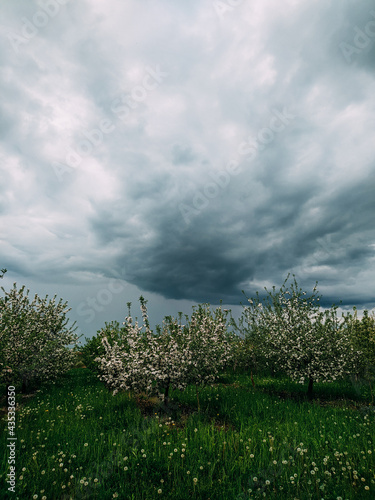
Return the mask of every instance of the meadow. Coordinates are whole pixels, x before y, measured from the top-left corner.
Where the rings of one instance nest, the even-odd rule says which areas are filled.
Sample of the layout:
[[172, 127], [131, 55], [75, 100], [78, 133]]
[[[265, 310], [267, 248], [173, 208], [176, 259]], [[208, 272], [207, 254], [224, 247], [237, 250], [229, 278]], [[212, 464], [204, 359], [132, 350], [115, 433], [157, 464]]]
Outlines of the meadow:
[[[254, 375], [254, 386], [248, 373], [229, 372], [221, 374], [217, 384], [202, 389], [199, 396], [200, 406], [198, 411], [195, 387], [190, 385], [184, 392], [172, 390], [170, 406], [166, 408], [155, 398], [123, 392], [113, 395], [93, 372], [85, 368], [75, 368], [55, 381], [42, 384], [39, 389], [28, 397], [17, 394], [16, 431], [17, 440], [16, 493], [8, 495], [6, 481], [7, 450], [3, 447], [0, 488], [0, 498], [51, 500], [86, 499], [110, 500], [114, 498], [134, 500], [169, 499], [241, 500], [253, 498], [343, 500], [375, 498], [375, 413], [369, 385], [348, 380], [329, 384], [315, 384], [315, 399], [307, 400], [305, 387], [280, 377]], [[4, 443], [7, 435], [4, 411], [2, 421]]]

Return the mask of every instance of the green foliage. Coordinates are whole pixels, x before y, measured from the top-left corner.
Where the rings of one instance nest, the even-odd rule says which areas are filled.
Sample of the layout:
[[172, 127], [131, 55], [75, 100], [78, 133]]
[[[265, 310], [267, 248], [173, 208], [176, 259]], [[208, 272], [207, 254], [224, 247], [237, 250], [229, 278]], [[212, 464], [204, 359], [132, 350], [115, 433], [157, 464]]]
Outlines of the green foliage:
[[236, 373], [255, 371], [258, 367], [257, 366], [254, 347], [249, 338], [241, 338], [237, 336], [233, 337], [232, 350], [232, 354], [230, 363], [228, 363], [228, 368], [232, 369]]
[[348, 313], [344, 316], [344, 326], [348, 330], [353, 347], [357, 350], [361, 351], [362, 355], [358, 360], [357, 369], [357, 373], [368, 378], [373, 378], [375, 374], [375, 313], [369, 314], [368, 310], [364, 311], [362, 319], [358, 318], [357, 310], [354, 306], [354, 314]]
[[91, 338], [85, 338], [86, 343], [80, 350], [80, 358], [84, 365], [91, 370], [98, 372], [99, 368], [98, 362], [95, 361], [95, 358], [103, 356], [106, 352], [102, 343], [102, 340], [105, 336], [112, 347], [115, 341], [116, 342], [121, 345], [127, 329], [126, 326], [121, 327], [118, 321], [112, 321], [108, 323], [106, 322], [104, 327], [100, 330], [98, 330], [96, 335]]
[[4, 275], [7, 271], [7, 269], [3, 268], [0, 270], [0, 279], [2, 279]]

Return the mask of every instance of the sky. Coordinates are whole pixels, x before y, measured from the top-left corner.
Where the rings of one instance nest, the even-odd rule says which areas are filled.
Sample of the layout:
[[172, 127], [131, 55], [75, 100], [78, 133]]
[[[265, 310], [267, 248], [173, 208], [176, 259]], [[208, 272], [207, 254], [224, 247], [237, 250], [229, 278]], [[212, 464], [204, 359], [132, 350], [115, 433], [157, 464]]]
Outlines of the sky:
[[142, 294], [148, 301], [151, 324], [160, 323], [165, 315], [190, 314], [195, 303], [223, 304], [239, 315], [244, 297], [273, 286], [280, 287], [290, 272], [304, 289], [310, 292], [317, 280], [323, 306], [340, 303], [343, 310], [375, 308], [375, 4], [373, 0], [283, 0], [123, 0], [16, 0], [0, 1], [0, 266], [9, 270], [0, 284], [9, 290], [14, 282], [30, 289], [30, 293], [62, 297], [72, 307], [68, 317], [77, 322], [80, 334], [90, 337], [108, 321], [123, 321], [130, 301], [133, 315], [138, 315], [138, 298]]

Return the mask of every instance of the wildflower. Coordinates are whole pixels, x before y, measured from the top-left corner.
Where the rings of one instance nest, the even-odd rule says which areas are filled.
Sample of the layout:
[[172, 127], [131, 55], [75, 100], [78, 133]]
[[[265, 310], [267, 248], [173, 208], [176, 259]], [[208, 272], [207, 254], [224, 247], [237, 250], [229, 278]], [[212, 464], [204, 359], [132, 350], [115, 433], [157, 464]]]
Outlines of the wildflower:
[[158, 489], [158, 494], [161, 494], [162, 493], [162, 489]]
[[88, 445], [88, 443], [84, 443], [84, 447], [87, 447]]
[[197, 483], [198, 479], [197, 478], [193, 478], [193, 482], [196, 483]]

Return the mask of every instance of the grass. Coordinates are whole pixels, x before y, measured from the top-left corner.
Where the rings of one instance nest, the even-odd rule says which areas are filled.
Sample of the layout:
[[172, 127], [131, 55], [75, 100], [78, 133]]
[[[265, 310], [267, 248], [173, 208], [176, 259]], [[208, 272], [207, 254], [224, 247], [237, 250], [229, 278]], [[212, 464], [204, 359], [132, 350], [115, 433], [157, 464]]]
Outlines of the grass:
[[[200, 394], [200, 413], [197, 409], [195, 387], [189, 387], [184, 393], [172, 392], [173, 401], [168, 412], [153, 400], [140, 396], [136, 399], [124, 393], [113, 396], [88, 369], [74, 369], [55, 383], [44, 384], [33, 396], [23, 401], [17, 412], [17, 437], [16, 492], [8, 498], [53, 500], [62, 499], [182, 499], [239, 500], [252, 498], [295, 499], [375, 499], [375, 416], [367, 387], [344, 382], [323, 386], [316, 383], [314, 401], [308, 401], [304, 395], [306, 388], [279, 378], [254, 376], [255, 389], [248, 375], [226, 374], [214, 388], [203, 388]], [[0, 498], [7, 498], [7, 451], [4, 445], [1, 472]], [[7, 436], [6, 423], [3, 419], [3, 442]]]

